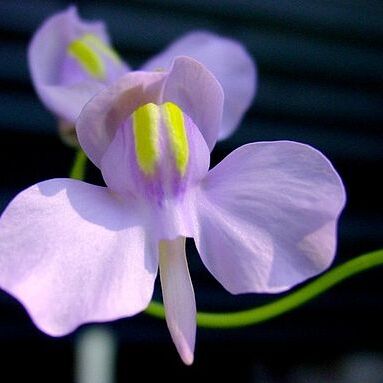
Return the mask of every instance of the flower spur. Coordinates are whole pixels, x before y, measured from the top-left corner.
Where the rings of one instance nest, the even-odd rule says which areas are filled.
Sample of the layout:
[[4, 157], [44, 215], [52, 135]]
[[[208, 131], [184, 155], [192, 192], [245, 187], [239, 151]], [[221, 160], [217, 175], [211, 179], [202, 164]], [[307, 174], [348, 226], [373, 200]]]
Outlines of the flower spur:
[[285, 141], [251, 143], [237, 149], [209, 172], [209, 154], [218, 136], [223, 105], [223, 94], [219, 83], [201, 64], [189, 58], [180, 57], [175, 59], [168, 73], [131, 72], [93, 98], [82, 111], [76, 126], [80, 144], [92, 162], [100, 168], [107, 187], [101, 187], [70, 179], [54, 179], [39, 183], [20, 193], [8, 206], [0, 219], [0, 286], [23, 303], [36, 325], [46, 333], [56, 336], [67, 334], [83, 323], [105, 321], [131, 316], [145, 309], [151, 300], [155, 278], [159, 267], [168, 328], [182, 360], [188, 365], [193, 361], [196, 327], [196, 306], [185, 253], [185, 237], [193, 238], [203, 263], [219, 282], [231, 293], [266, 292], [274, 293], [284, 291], [328, 268], [335, 254], [337, 221], [345, 202], [345, 193], [341, 180], [327, 159], [315, 149], [303, 144]]

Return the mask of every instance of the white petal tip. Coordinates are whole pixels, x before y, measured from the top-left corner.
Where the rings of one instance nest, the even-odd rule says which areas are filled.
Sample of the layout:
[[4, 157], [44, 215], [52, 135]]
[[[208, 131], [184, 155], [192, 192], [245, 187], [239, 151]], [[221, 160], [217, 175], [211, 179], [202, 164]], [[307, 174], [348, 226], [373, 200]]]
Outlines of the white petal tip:
[[[173, 341], [180, 356], [184, 364], [189, 365], [193, 364], [194, 358], [194, 341], [193, 339], [193, 343], [188, 342], [178, 331], [171, 331]], [[173, 335], [178, 334], [178, 337]], [[195, 338], [195, 334], [193, 338], [194, 340]]]
[[194, 353], [189, 350], [183, 350], [182, 354], [180, 351], [180, 356], [181, 358], [184, 363], [185, 364], [189, 366], [193, 364], [194, 358]]

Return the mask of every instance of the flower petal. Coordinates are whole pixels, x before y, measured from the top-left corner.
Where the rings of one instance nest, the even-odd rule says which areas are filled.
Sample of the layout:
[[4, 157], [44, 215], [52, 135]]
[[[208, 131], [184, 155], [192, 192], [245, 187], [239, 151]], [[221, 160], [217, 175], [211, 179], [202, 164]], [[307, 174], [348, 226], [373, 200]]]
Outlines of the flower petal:
[[196, 199], [197, 226], [195, 236], [196, 244], [205, 265], [224, 287], [232, 293], [259, 292], [277, 292], [286, 290], [310, 277], [319, 273], [329, 266], [335, 254], [337, 221], [345, 202], [345, 192], [341, 180], [327, 159], [318, 151], [306, 145], [292, 142], [282, 141], [280, 142], [263, 142], [245, 145], [232, 153], [210, 172], [202, 184], [200, 192]]
[[[79, 18], [76, 7], [72, 6], [66, 10], [58, 13], [46, 20], [34, 35], [28, 50], [28, 60], [34, 86], [39, 96], [48, 109], [59, 116], [68, 120], [74, 122], [86, 102], [108, 83], [119, 77], [129, 69], [127, 65], [118, 59], [112, 51], [109, 45], [109, 39], [103, 22], [86, 22]], [[98, 79], [81, 69], [81, 65], [69, 54], [70, 44], [79, 39], [88, 54], [90, 51], [92, 57], [96, 56], [96, 61], [100, 61], [105, 70], [105, 80]], [[86, 41], [81, 41], [85, 37]]]
[[149, 239], [143, 228], [140, 215], [135, 206], [134, 201], [120, 202], [105, 188], [91, 185], [78, 181], [66, 179], [55, 179], [37, 184], [22, 192], [12, 201], [2, 216], [0, 222], [0, 286], [22, 302], [39, 328], [50, 335], [59, 336], [67, 334], [83, 323], [93, 321], [106, 321], [133, 315], [145, 309], [151, 298], [158, 265], [158, 246], [156, 242]]
[[234, 40], [221, 37], [212, 33], [201, 31], [186, 34], [178, 39], [162, 52], [151, 59], [143, 66], [142, 70], [154, 70], [158, 68], [169, 68], [175, 56], [189, 56], [200, 62], [208, 68], [222, 85], [225, 97], [222, 124], [220, 131], [219, 138], [222, 139], [230, 135], [239, 124], [244, 114], [249, 107], [255, 94], [256, 84], [256, 69], [255, 64], [250, 55], [242, 45]]
[[196, 331], [196, 306], [194, 293], [188, 269], [185, 251], [185, 238], [180, 237], [172, 241], [160, 241], [160, 274], [167, 324], [174, 343], [181, 357], [185, 364], [189, 365], [193, 363]]
[[103, 84], [95, 81], [84, 81], [83, 83], [65, 87], [36, 84], [36, 89], [42, 101], [47, 108], [56, 115], [64, 119], [73, 123], [75, 122], [85, 104], [96, 94], [106, 87]]
[[121, 78], [116, 83], [97, 94], [84, 108], [76, 124], [76, 129], [79, 141], [81, 146], [91, 160], [96, 166], [100, 167], [101, 159], [112, 141], [117, 130], [124, 121], [141, 105], [151, 102], [159, 103], [161, 90], [166, 74], [157, 72], [130, 72]]
[[81, 146], [95, 165], [100, 167], [100, 162], [115, 134], [118, 129], [138, 107], [149, 103], [160, 104], [167, 102], [172, 102], [176, 104], [190, 117], [200, 130], [210, 149], [214, 146], [218, 133], [222, 113], [223, 95], [221, 87], [212, 75], [200, 64], [194, 60], [186, 57], [179, 57], [174, 60], [174, 64], [169, 73], [161, 72], [131, 72], [122, 77], [110, 87], [97, 94], [84, 108], [78, 119], [76, 126], [77, 135]]
[[211, 73], [205, 67], [195, 60], [188, 57], [178, 57], [174, 59], [165, 82], [162, 95], [162, 102], [170, 101], [175, 103], [190, 117], [200, 130], [211, 152], [215, 144], [218, 136], [221, 124], [224, 98], [222, 87]]
[[[180, 236], [190, 236], [193, 232], [193, 223], [190, 217], [190, 204], [189, 199], [193, 197], [193, 190], [206, 175], [209, 167], [209, 150], [198, 128], [189, 117], [173, 104], [168, 103], [160, 105], [148, 104], [135, 111], [131, 117], [121, 124], [101, 161], [101, 169], [104, 179], [110, 190], [121, 196], [133, 194], [147, 216], [147, 221], [151, 226], [151, 233], [159, 239], [174, 239]], [[177, 126], [172, 126], [168, 119], [169, 105], [172, 109], [179, 112], [177, 122], [183, 121]], [[180, 154], [184, 155], [185, 169], [178, 168], [176, 155]], [[137, 123], [137, 114], [141, 114], [143, 124]]]

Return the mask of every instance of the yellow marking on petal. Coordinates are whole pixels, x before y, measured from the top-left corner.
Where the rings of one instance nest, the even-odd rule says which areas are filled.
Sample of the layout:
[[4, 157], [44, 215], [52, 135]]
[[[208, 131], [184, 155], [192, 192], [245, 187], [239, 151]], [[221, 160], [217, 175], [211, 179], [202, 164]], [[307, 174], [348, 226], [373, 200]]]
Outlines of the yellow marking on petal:
[[151, 103], [142, 106], [135, 111], [132, 116], [133, 120], [133, 130], [136, 156], [139, 167], [146, 175], [153, 175], [159, 159], [159, 127], [160, 113], [158, 105]]
[[99, 55], [88, 45], [81, 39], [77, 39], [70, 43], [68, 47], [68, 53], [77, 60], [84, 70], [94, 77], [101, 80], [105, 78], [105, 70], [104, 65]]
[[189, 159], [189, 145], [186, 131], [184, 118], [182, 110], [175, 104], [171, 102], [167, 102], [162, 105], [163, 114], [164, 116], [164, 121], [167, 129], [171, 147], [176, 162], [176, 166], [182, 177], [185, 174], [187, 167]]
[[95, 35], [91, 34], [86, 34], [82, 37], [82, 41], [89, 46], [92, 46], [111, 59], [117, 63], [121, 63], [121, 60], [118, 54], [112, 47], [108, 45]]

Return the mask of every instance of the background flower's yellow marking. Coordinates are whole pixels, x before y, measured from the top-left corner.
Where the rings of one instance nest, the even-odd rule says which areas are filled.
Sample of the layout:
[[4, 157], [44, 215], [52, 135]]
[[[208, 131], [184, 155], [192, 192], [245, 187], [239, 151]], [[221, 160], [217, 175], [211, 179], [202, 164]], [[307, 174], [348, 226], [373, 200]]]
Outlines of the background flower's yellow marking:
[[96, 51], [94, 50], [81, 39], [77, 39], [70, 43], [68, 47], [68, 53], [77, 60], [84, 70], [94, 77], [101, 80], [105, 79], [105, 68], [102, 60]]
[[171, 102], [165, 102], [162, 106], [164, 120], [168, 133], [170, 143], [173, 154], [175, 158], [176, 166], [178, 170], [182, 176], [185, 174], [187, 167], [189, 159], [189, 147], [187, 135], [186, 131], [185, 126], [184, 118], [182, 110], [175, 104]]
[[91, 34], [86, 34], [82, 37], [82, 41], [90, 47], [94, 48], [117, 63], [121, 63], [121, 60], [119, 56], [115, 50], [110, 46], [105, 43], [95, 35]]
[[159, 123], [160, 113], [158, 105], [151, 103], [139, 107], [132, 115], [133, 121], [133, 130], [136, 156], [139, 167], [146, 175], [153, 175], [159, 158]]

